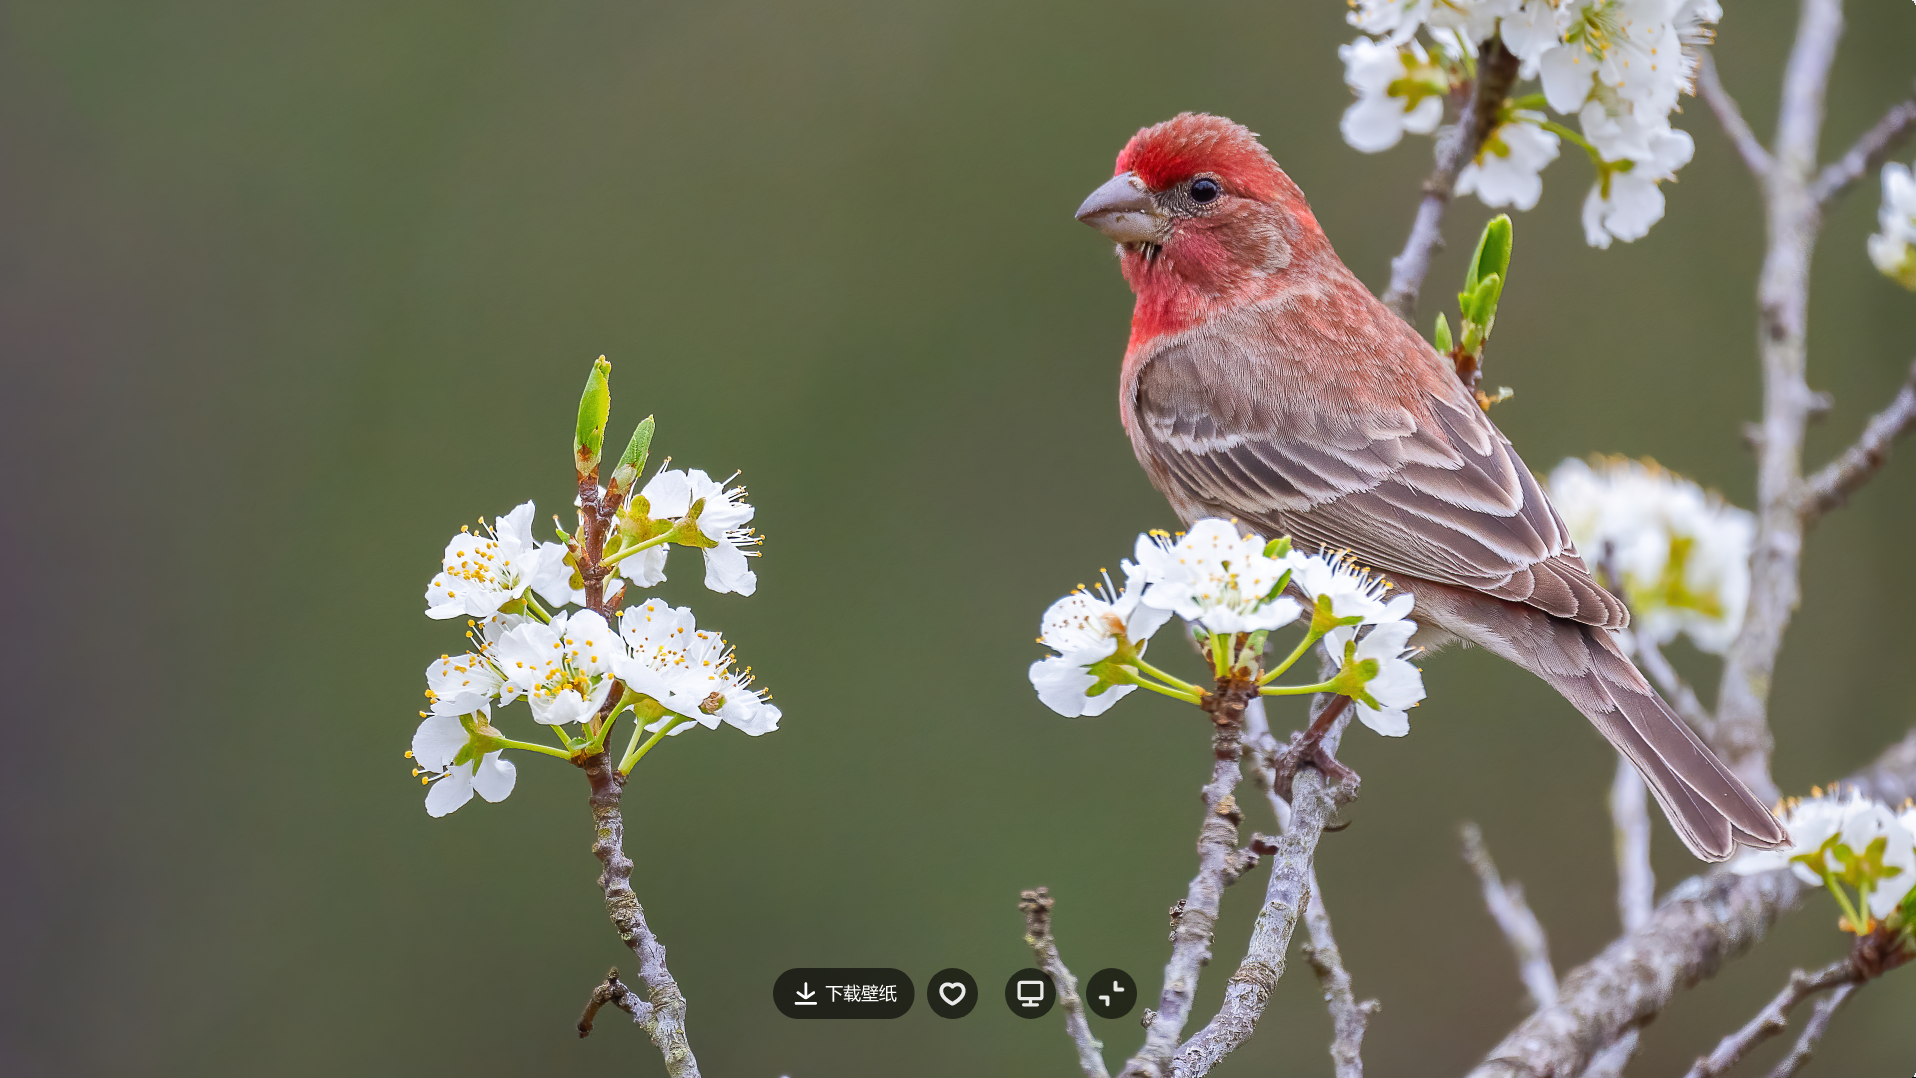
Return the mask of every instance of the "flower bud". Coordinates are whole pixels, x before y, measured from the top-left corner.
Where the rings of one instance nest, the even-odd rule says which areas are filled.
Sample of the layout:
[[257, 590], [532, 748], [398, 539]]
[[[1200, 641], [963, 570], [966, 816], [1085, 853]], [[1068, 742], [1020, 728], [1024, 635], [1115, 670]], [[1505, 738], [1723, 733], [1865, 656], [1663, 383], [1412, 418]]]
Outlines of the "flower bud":
[[610, 402], [609, 379], [610, 364], [602, 355], [594, 364], [580, 401], [575, 437], [575, 462], [579, 476], [596, 480], [604, 433], [609, 414]]

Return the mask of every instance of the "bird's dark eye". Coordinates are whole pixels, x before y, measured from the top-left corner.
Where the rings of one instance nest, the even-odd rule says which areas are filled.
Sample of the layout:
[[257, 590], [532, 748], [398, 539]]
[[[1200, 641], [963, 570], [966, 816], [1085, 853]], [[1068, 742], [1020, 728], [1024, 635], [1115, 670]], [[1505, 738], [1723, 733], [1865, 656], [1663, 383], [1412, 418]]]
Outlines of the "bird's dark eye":
[[1200, 204], [1211, 202], [1221, 194], [1221, 189], [1217, 182], [1208, 178], [1200, 178], [1191, 185], [1190, 194], [1192, 200]]

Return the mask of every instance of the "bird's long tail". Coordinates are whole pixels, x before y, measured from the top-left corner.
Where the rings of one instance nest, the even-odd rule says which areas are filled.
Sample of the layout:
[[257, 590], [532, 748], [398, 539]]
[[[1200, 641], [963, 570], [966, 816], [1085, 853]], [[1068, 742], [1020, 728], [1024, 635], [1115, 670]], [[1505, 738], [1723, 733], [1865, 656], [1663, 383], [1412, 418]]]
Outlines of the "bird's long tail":
[[1669, 820], [1693, 855], [1714, 863], [1731, 857], [1738, 843], [1765, 849], [1786, 845], [1789, 837], [1778, 821], [1657, 694], [1621, 649], [1615, 631], [1562, 619], [1521, 604], [1503, 603], [1495, 624], [1453, 625], [1448, 628], [1539, 675], [1587, 717], [1612, 744], [1635, 764]]

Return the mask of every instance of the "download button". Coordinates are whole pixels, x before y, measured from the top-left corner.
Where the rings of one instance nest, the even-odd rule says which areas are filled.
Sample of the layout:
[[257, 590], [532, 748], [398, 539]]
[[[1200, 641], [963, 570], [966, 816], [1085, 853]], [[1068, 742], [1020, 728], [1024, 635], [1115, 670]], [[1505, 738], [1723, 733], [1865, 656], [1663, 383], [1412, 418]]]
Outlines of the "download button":
[[786, 971], [776, 979], [773, 992], [775, 1005], [787, 1017], [799, 1019], [887, 1019], [900, 1017], [909, 1011], [915, 999], [914, 987], [909, 977], [900, 970], [888, 968], [795, 968]]

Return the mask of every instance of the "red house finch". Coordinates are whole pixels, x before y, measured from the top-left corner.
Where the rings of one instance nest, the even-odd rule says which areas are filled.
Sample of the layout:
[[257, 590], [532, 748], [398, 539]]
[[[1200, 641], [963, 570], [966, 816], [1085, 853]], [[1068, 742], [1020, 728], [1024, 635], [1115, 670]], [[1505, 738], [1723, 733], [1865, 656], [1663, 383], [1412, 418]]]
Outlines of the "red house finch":
[[1593, 580], [1534, 476], [1436, 350], [1369, 292], [1335, 254], [1298, 189], [1249, 130], [1222, 117], [1185, 114], [1137, 133], [1118, 157], [1115, 177], [1088, 197], [1076, 216], [1118, 242], [1122, 273], [1138, 297], [1120, 381], [1120, 414], [1141, 465], [1184, 522], [1225, 516], [1267, 534], [1349, 551], [1415, 595], [1419, 645], [1432, 648], [1461, 639], [1516, 663], [1550, 683], [1636, 765], [1683, 841], [1699, 859], [1722, 861], [1741, 843], [1769, 849], [1788, 841], [1782, 826], [1655, 693], [1618, 644], [1628, 610]]

